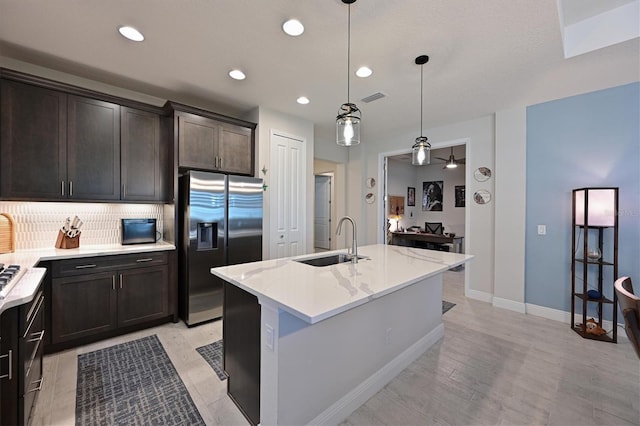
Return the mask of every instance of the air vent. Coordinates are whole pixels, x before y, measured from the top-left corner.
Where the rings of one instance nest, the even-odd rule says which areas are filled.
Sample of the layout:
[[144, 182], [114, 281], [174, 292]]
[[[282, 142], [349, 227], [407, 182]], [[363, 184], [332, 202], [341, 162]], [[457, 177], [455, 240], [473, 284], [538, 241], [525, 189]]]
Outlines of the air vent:
[[373, 94], [366, 97], [360, 100], [366, 103], [369, 103], [382, 98], [386, 97], [387, 96], [383, 93], [381, 92], [377, 92]]

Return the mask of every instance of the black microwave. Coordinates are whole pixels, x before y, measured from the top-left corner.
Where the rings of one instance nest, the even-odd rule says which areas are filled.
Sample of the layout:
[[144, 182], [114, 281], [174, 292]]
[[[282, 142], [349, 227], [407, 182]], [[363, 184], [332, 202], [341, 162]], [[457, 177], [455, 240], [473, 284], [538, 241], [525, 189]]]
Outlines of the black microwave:
[[121, 219], [121, 244], [124, 245], [136, 244], [155, 243], [156, 241], [157, 230], [156, 225], [156, 219], [150, 218], [146, 219]]

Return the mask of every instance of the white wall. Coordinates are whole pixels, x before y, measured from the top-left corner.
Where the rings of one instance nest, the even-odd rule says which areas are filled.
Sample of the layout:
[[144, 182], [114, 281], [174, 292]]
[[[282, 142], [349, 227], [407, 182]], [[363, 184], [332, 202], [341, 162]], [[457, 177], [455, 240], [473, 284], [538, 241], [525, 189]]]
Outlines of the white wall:
[[494, 305], [525, 313], [525, 241], [526, 207], [526, 107], [518, 107], [496, 112], [496, 169], [500, 172], [495, 174], [495, 221], [497, 225], [495, 231], [495, 264]]
[[[270, 160], [270, 138], [271, 130], [298, 138], [306, 142], [306, 162], [304, 166], [306, 170], [306, 184], [305, 193], [308, 195], [305, 200], [306, 213], [303, 226], [305, 230], [305, 242], [304, 253], [313, 253], [313, 224], [314, 180], [313, 176], [314, 170], [313, 164], [314, 146], [314, 126], [312, 122], [263, 107], [258, 107], [247, 114], [246, 119], [258, 123], [256, 134], [256, 149], [257, 153], [256, 164], [256, 176], [263, 178], [265, 183], [269, 186], [270, 172], [262, 173], [262, 168], [271, 169]], [[268, 187], [263, 200], [263, 259], [270, 259], [270, 209], [268, 191]]]

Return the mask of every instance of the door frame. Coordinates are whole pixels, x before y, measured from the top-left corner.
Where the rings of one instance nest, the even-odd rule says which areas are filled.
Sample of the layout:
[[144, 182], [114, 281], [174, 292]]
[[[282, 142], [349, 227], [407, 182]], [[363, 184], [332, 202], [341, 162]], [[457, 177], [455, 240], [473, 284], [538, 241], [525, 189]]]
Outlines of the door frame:
[[313, 249], [316, 250], [315, 243], [315, 203], [317, 200], [317, 194], [315, 191], [315, 179], [320, 176], [329, 178], [329, 184], [330, 188], [329, 195], [329, 201], [330, 205], [329, 212], [329, 250], [335, 250], [335, 238], [332, 238], [332, 234], [331, 232], [332, 228], [332, 224], [336, 222], [336, 219], [334, 213], [334, 200], [335, 196], [334, 189], [334, 184], [335, 178], [333, 172], [327, 172], [321, 173], [314, 174], [314, 235], [313, 242], [314, 240], [314, 245]]
[[[380, 201], [377, 204], [378, 209], [377, 214], [377, 242], [380, 244], [386, 244], [386, 228], [387, 220], [386, 215], [388, 199], [387, 164], [388, 164], [387, 157], [411, 153], [410, 147], [397, 150], [378, 153], [378, 182], [382, 182], [385, 184], [379, 186], [377, 196]], [[461, 138], [459, 139], [432, 143], [432, 149], [448, 148], [452, 146], [465, 145], [465, 187], [470, 188], [472, 172], [471, 169], [471, 163], [469, 160], [471, 138]], [[471, 205], [472, 199], [468, 189], [465, 193], [465, 230], [464, 241], [465, 249], [471, 246]], [[464, 289], [465, 297], [468, 297], [471, 279], [470, 268], [468, 264], [465, 268], [465, 282]]]

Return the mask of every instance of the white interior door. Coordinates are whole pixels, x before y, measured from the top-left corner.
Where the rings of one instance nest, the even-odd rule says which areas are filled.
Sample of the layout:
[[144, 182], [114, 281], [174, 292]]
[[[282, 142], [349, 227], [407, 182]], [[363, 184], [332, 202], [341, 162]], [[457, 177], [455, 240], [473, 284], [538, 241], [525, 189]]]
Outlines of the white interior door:
[[315, 195], [314, 218], [314, 247], [327, 250], [331, 248], [331, 176], [316, 175], [315, 178]]
[[304, 254], [305, 240], [305, 189], [306, 185], [305, 172], [305, 146], [304, 141], [274, 133], [271, 133], [271, 141], [270, 160], [272, 175], [270, 197], [270, 219], [271, 225], [270, 258], [277, 258], [293, 256]]

